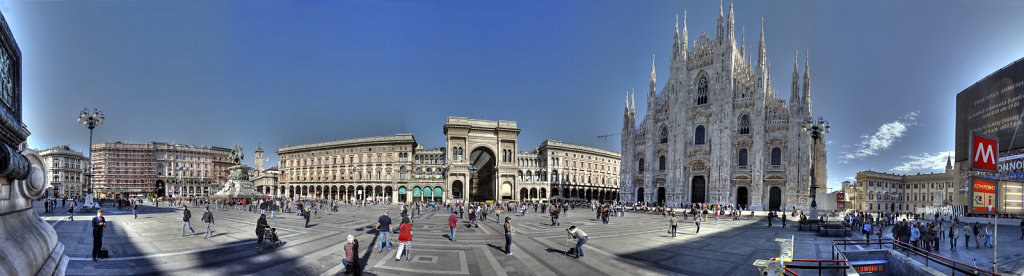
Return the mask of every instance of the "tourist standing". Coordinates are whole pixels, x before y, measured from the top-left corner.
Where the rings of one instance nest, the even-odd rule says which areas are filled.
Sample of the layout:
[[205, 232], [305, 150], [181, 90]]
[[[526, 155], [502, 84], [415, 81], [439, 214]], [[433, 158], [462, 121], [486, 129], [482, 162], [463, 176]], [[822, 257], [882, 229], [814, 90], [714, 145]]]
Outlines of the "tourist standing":
[[186, 227], [191, 231], [193, 236], [195, 235], [194, 230], [191, 226], [190, 223], [191, 213], [187, 206], [188, 205], [183, 205], [184, 210], [183, 211], [183, 221], [182, 232], [181, 236], [184, 237], [184, 231]]
[[574, 226], [570, 226], [567, 231], [571, 237], [577, 239], [577, 242], [575, 246], [576, 255], [575, 258], [582, 258], [584, 255], [582, 251], [582, 246], [587, 242], [588, 238], [587, 234], [580, 229], [579, 229]]
[[956, 251], [955, 248], [956, 241], [959, 237], [960, 234], [957, 222], [953, 221], [949, 229], [949, 231], [950, 247], [951, 251]]
[[377, 229], [379, 233], [378, 242], [378, 251], [381, 252], [386, 248], [389, 252], [391, 247], [390, 237], [392, 229], [391, 227], [392, 221], [388, 215], [388, 211], [386, 209], [381, 217], [379, 217], [376, 229]]
[[103, 210], [97, 210], [97, 216], [92, 219], [93, 240], [92, 259], [95, 263], [97, 261], [97, 257], [99, 253], [102, 246], [102, 242], [103, 230], [106, 225], [105, 219], [103, 216]]
[[396, 261], [400, 261], [404, 251], [406, 253], [407, 261], [411, 262], [411, 254], [412, 226], [408, 217], [403, 217], [401, 222], [399, 226], [399, 238], [398, 236], [399, 243], [398, 250], [396, 254]]
[[552, 225], [551, 223], [551, 227], [552, 226], [560, 225], [559, 220], [558, 222], [559, 216], [559, 208], [551, 208], [550, 213]]
[[305, 223], [305, 228], [309, 228], [310, 215], [310, 211], [307, 210], [302, 212], [302, 216], [304, 217]]
[[918, 240], [920, 239], [921, 235], [919, 227], [919, 223], [917, 224], [911, 224], [910, 241], [912, 245], [919, 247]]
[[456, 241], [456, 232], [458, 219], [455, 214], [455, 210], [452, 210], [452, 212], [448, 218], [448, 223], [450, 227], [450, 237], [449, 237], [452, 242]]
[[511, 250], [510, 252], [511, 244], [511, 239], [515, 232], [514, 228], [511, 224], [511, 217], [506, 217], [504, 225], [506, 243], [505, 246], [505, 253], [508, 255], [512, 255]]
[[[772, 222], [773, 212], [769, 212], [767, 216], [768, 218], [768, 227], [770, 227], [772, 226]], [[699, 222], [698, 224], [698, 230], [699, 228]], [[695, 220], [697, 219], [695, 215]]]
[[992, 233], [992, 225], [990, 221], [985, 228], [985, 235], [986, 247], [994, 247], [994, 242]]
[[972, 229], [975, 237], [976, 245], [976, 249], [979, 248], [980, 248], [980, 244], [983, 239], [980, 235], [981, 233], [977, 223], [976, 221], [973, 225]]
[[[787, 217], [785, 213], [783, 213], [781, 218], [782, 228], [785, 228], [786, 226]], [[717, 219], [716, 220], [716, 225], [717, 223]], [[717, 216], [715, 217], [717, 218]]]
[[212, 213], [209, 209], [209, 207], [205, 207], [205, 211], [201, 219], [205, 224], [206, 222], [206, 232], [204, 235], [204, 239], [210, 237], [211, 235], [211, 225], [214, 223], [214, 219]]
[[676, 216], [677, 215], [673, 213], [671, 218], [670, 221], [670, 229], [671, 235], [674, 239], [675, 238], [677, 234], [678, 220]]
[[133, 202], [131, 203], [134, 217], [134, 219], [137, 219], [138, 207], [138, 205]]

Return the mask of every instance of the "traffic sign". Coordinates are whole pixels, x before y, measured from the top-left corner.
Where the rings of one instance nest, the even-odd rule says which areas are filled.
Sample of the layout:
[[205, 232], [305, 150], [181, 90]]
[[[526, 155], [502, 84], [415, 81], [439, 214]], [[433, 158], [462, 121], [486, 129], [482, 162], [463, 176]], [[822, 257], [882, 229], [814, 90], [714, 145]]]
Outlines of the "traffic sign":
[[970, 155], [969, 170], [988, 172], [998, 172], [998, 138], [978, 132], [972, 132], [970, 142]]

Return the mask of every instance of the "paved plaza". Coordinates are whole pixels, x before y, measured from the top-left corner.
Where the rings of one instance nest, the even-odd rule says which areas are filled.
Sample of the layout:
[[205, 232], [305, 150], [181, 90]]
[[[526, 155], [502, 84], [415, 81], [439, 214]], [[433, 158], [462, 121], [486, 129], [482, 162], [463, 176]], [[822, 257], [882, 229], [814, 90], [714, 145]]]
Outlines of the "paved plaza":
[[[344, 270], [341, 262], [346, 235], [352, 234], [360, 241], [360, 259], [366, 264], [363, 275], [758, 275], [752, 261], [779, 255], [774, 238], [796, 237], [795, 258], [800, 259], [831, 259], [831, 238], [819, 237], [811, 232], [796, 230], [792, 221], [787, 228], [781, 228], [778, 220], [770, 229], [762, 214], [737, 221], [723, 219], [716, 224], [712, 218], [704, 222], [698, 235], [692, 220], [680, 221], [679, 237], [673, 239], [667, 232], [668, 219], [660, 216], [627, 212], [625, 217], [612, 217], [611, 224], [602, 224], [589, 209], [575, 209], [561, 219], [561, 226], [551, 226], [548, 216], [535, 213], [511, 216], [517, 232], [510, 256], [503, 253], [504, 237], [501, 226], [492, 217], [478, 228], [459, 228], [456, 243], [448, 241], [447, 213], [428, 211], [415, 217], [412, 261], [394, 261], [397, 244], [389, 251], [377, 252], [375, 240], [378, 233], [372, 228], [385, 207], [367, 207], [360, 211], [347, 205], [338, 212], [322, 212], [311, 220], [310, 227], [304, 229], [302, 219], [294, 213], [278, 214], [278, 218], [269, 220], [269, 224], [277, 229], [285, 245], [259, 253], [255, 250], [255, 225], [258, 215], [251, 212], [222, 209], [216, 212], [212, 238], [204, 239], [205, 224], [200, 222], [202, 207], [192, 207], [194, 235], [187, 228], [185, 237], [181, 237], [181, 207], [170, 208], [163, 204], [158, 208], [150, 204], [142, 207], [137, 220], [129, 212], [105, 208], [108, 225], [103, 245], [110, 251], [110, 258], [91, 262], [91, 241], [89, 220], [94, 214], [80, 212], [73, 222], [68, 220], [64, 210], [52, 215], [42, 214], [44, 219], [54, 226], [71, 259], [67, 269], [68, 275], [118, 275], [135, 274], [214, 275], [262, 274], [273, 275], [340, 275]], [[1018, 240], [1020, 233], [1016, 227], [1007, 226], [1000, 229], [1000, 267], [1002, 272], [1024, 271], [1024, 241]], [[585, 257], [580, 259], [564, 256], [566, 238], [565, 227], [575, 225], [585, 231], [590, 238], [584, 249]], [[991, 249], [975, 249], [959, 249], [951, 258], [969, 263], [976, 257], [979, 265], [986, 264], [990, 268]], [[399, 207], [390, 205], [392, 218], [397, 225]], [[948, 241], [940, 254], [949, 256]], [[859, 233], [849, 239], [864, 238]]]

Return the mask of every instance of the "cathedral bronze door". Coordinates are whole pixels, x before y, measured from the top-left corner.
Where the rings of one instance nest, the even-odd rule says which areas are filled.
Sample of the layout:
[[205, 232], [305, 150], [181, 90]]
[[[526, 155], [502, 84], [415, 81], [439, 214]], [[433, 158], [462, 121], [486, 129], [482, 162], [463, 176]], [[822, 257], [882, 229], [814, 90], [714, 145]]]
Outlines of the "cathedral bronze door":
[[739, 187], [737, 190], [737, 204], [736, 202], [737, 207], [741, 208], [745, 208], [748, 206], [749, 202], [748, 193], [748, 189], [745, 187]]
[[781, 206], [781, 189], [778, 187], [772, 187], [770, 188], [769, 197], [769, 210], [778, 211], [780, 210]]
[[692, 181], [691, 198], [691, 203], [702, 203], [706, 202], [705, 196], [706, 190], [706, 185], [704, 176], [695, 176]]
[[643, 187], [642, 187], [638, 188], [636, 203], [637, 202], [644, 202], [644, 191]]

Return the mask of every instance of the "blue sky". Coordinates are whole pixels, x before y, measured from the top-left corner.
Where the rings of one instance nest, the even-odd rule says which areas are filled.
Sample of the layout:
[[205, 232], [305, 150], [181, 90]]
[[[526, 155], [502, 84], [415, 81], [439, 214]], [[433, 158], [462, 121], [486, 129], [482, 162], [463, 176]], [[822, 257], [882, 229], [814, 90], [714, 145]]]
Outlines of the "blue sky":
[[[625, 90], [646, 90], [652, 54], [657, 55], [658, 72], [667, 73], [675, 16], [687, 10], [691, 45], [701, 32], [715, 33], [719, 1], [51, 1], [0, 1], [0, 6], [23, 52], [24, 119], [31, 132], [30, 147], [41, 148], [65, 144], [84, 150], [89, 133], [73, 119], [83, 107], [100, 107], [108, 121], [97, 129], [94, 140], [144, 143], [152, 140], [199, 145], [244, 145], [249, 153], [259, 144], [273, 152], [280, 146], [359, 137], [412, 133], [427, 147], [443, 146], [442, 124], [447, 115], [520, 122], [522, 149], [529, 149], [549, 138], [619, 150], [618, 136], [605, 141], [595, 136], [620, 132]], [[814, 113], [830, 121], [833, 130], [828, 139], [830, 187], [866, 169], [905, 173], [939, 171], [953, 145], [955, 94], [991, 72], [1024, 55], [1022, 1], [736, 1], [735, 6], [737, 37], [745, 26], [748, 46], [756, 48], [760, 20], [764, 16], [768, 56], [779, 91], [787, 100], [793, 50], [810, 51]], [[646, 93], [637, 93], [637, 102], [646, 103]], [[669, 78], [660, 74], [658, 88]]]

